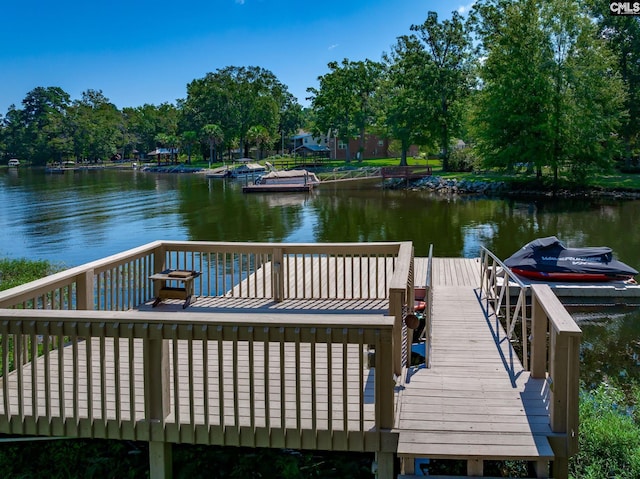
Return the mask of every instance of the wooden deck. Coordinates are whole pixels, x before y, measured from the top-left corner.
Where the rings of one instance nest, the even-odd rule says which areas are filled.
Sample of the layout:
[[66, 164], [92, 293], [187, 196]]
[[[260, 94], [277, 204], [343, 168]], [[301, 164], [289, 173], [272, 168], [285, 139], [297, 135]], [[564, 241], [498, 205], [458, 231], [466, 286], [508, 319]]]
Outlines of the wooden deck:
[[[231, 279], [213, 274], [201, 275], [194, 302], [185, 310], [181, 299], [168, 299], [153, 308], [154, 296], [142, 288], [127, 295], [98, 296], [105, 304], [124, 305], [131, 295], [145, 297], [139, 304], [121, 311], [100, 310], [3, 309], [0, 333], [2, 352], [0, 433], [147, 440], [154, 451], [174, 442], [263, 447], [376, 452], [380, 477], [393, 477], [393, 455], [401, 458], [401, 474], [412, 475], [416, 458], [466, 460], [469, 475], [482, 475], [484, 460], [528, 460], [539, 466], [539, 477], [547, 477], [548, 462], [570, 456], [572, 446], [555, 447], [577, 431], [577, 418], [566, 419], [568, 406], [558, 405], [544, 378], [547, 373], [557, 386], [567, 383], [566, 371], [546, 368], [546, 340], [531, 349], [532, 374], [522, 366], [500, 322], [480, 294], [481, 263], [478, 259], [432, 258], [430, 364], [403, 368], [401, 349], [405, 338], [400, 297], [426, 285], [428, 258], [412, 258], [412, 246], [401, 245], [401, 253], [413, 261], [396, 261], [391, 257], [361, 258], [342, 245], [344, 257], [303, 256], [294, 244], [287, 259], [278, 250], [251, 274], [243, 262], [221, 262]], [[542, 339], [553, 315], [564, 321], [566, 312], [550, 292], [533, 307], [549, 304], [556, 310], [532, 322]], [[173, 266], [185, 269], [219, 264], [218, 253], [198, 262], [192, 259]], [[77, 302], [92, 305], [90, 287], [79, 281]], [[127, 268], [142, 278], [148, 277], [151, 261]], [[94, 265], [71, 274], [93, 284]], [[573, 342], [567, 347], [551, 333], [549, 342], [578, 354]], [[39, 348], [48, 353], [30, 362], [27, 357]], [[577, 394], [577, 384], [570, 380], [565, 390]], [[201, 291], [227, 291], [221, 296], [208, 296]], [[554, 408], [565, 425], [553, 420]], [[282, 279], [271, 274], [281, 270], [287, 273]], [[113, 277], [115, 286], [130, 283]], [[393, 280], [405, 277], [404, 287]], [[549, 365], [557, 362], [549, 351]], [[25, 365], [10, 371], [11, 364]]]
[[[502, 328], [495, 318], [488, 319], [484, 313], [477, 295], [480, 278], [480, 265], [476, 259], [433, 258], [433, 293], [431, 369], [420, 368], [410, 371], [399, 401], [400, 407], [397, 424], [399, 433], [398, 456], [409, 458], [474, 459], [469, 470], [480, 469], [482, 460], [519, 459], [533, 461], [552, 460], [554, 455], [547, 438], [551, 433], [547, 400], [546, 381], [531, 379], [529, 373], [523, 369]], [[416, 283], [426, 267], [420, 262], [416, 262]], [[411, 464], [406, 472], [411, 473]]]

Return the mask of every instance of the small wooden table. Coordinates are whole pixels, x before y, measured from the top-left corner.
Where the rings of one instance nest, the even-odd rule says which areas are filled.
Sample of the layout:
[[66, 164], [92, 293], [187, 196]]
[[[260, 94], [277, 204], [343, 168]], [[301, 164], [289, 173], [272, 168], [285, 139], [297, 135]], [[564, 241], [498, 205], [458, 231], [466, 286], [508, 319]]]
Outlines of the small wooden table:
[[149, 278], [154, 281], [154, 289], [157, 295], [152, 306], [155, 307], [164, 299], [184, 299], [183, 309], [189, 306], [192, 300], [194, 293], [194, 285], [193, 280], [201, 274], [196, 271], [167, 269], [159, 273], [152, 274]]

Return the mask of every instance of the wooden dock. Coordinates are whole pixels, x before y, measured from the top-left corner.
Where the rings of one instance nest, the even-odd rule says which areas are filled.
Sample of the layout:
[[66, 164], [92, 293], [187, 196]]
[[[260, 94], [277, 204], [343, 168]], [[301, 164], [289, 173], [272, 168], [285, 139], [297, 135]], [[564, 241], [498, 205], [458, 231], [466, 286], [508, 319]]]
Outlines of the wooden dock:
[[[127, 253], [79, 267], [0, 295], [0, 343], [2, 363], [0, 433], [149, 441], [152, 477], [167, 477], [167, 448], [173, 443], [375, 452], [379, 478], [413, 477], [416, 459], [450, 459], [466, 461], [469, 476], [483, 475], [486, 460], [523, 460], [535, 464], [539, 477], [549, 477], [549, 462], [554, 463], [553, 478], [566, 477], [567, 458], [574, 453], [577, 434], [577, 348], [580, 332], [550, 290], [533, 286], [532, 334], [531, 347], [531, 368], [522, 365], [497, 315], [480, 289], [482, 262], [477, 259], [447, 258], [414, 258], [411, 243], [297, 245], [155, 242]], [[430, 330], [425, 343], [430, 352], [428, 364], [410, 366], [405, 355], [408, 333], [401, 323], [414, 289], [430, 289]], [[201, 271], [194, 293], [199, 297], [185, 310], [181, 300], [168, 299], [153, 309], [153, 284], [144, 285], [152, 273], [169, 267]], [[395, 457], [400, 459], [401, 471], [394, 470]], [[548, 385], [553, 377], [555, 393]]]
[[[419, 368], [409, 373], [400, 401], [397, 428], [399, 432], [398, 456], [406, 458], [463, 459], [468, 461], [469, 475], [482, 475], [482, 462], [488, 460], [503, 460], [550, 461], [555, 456], [546, 437], [552, 435], [549, 423], [546, 381], [532, 379], [518, 359], [500, 323], [487, 317], [481, 306], [477, 290], [480, 283], [480, 265], [477, 259], [433, 258], [433, 294], [431, 368]], [[418, 278], [424, 266], [418, 262], [416, 268]], [[411, 463], [407, 462], [406, 472], [411, 474]]]

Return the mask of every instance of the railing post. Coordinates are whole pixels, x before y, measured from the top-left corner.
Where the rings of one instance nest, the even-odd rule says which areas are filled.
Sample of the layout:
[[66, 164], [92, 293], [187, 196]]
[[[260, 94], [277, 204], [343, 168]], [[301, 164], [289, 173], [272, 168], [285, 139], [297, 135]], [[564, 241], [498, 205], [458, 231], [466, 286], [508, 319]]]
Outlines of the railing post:
[[[532, 303], [531, 348], [530, 370], [532, 378], [543, 379], [546, 377], [547, 367], [547, 341], [548, 319], [546, 313], [541, 305], [537, 295], [534, 290], [531, 296]], [[526, 341], [525, 337], [522, 341]]]
[[393, 378], [393, 371], [392, 362], [388, 358], [393, 354], [392, 335], [392, 331], [386, 329], [381, 331], [379, 340], [376, 345], [375, 358], [375, 407], [376, 429], [378, 430], [394, 428], [394, 394], [395, 382]]
[[281, 302], [284, 298], [284, 276], [283, 272], [284, 266], [283, 261], [283, 252], [282, 248], [274, 248], [272, 262], [272, 293], [274, 302]]
[[144, 375], [145, 409], [146, 420], [149, 424], [150, 435], [149, 444], [150, 477], [154, 479], [168, 479], [172, 477], [172, 457], [171, 444], [162, 440], [158, 441], [153, 439], [162, 439], [164, 428], [164, 421], [170, 412], [170, 392], [169, 387], [170, 383], [169, 370], [169, 342], [162, 339], [144, 339]]
[[548, 363], [550, 391], [550, 427], [555, 436], [549, 439], [554, 452], [553, 477], [568, 477], [568, 458], [577, 451], [579, 416], [579, 350], [581, 331], [558, 299], [547, 285], [532, 285], [532, 332], [534, 336], [532, 344], [532, 377], [544, 378], [546, 374], [546, 355], [547, 329], [549, 329]]
[[403, 333], [403, 309], [405, 293], [403, 290], [390, 290], [389, 305], [389, 314], [394, 317], [394, 326], [390, 340], [392, 344], [391, 352], [393, 368], [393, 373], [400, 377], [403, 368], [402, 359]]
[[94, 310], [94, 269], [90, 269], [85, 271], [76, 278], [76, 310]]
[[[158, 273], [164, 271], [166, 268], [166, 257], [165, 259], [166, 251], [164, 245], [157, 247], [153, 252], [153, 266], [154, 270], [153, 273]], [[160, 293], [160, 289], [162, 286], [161, 281], [153, 281], [153, 296], [158, 297]]]

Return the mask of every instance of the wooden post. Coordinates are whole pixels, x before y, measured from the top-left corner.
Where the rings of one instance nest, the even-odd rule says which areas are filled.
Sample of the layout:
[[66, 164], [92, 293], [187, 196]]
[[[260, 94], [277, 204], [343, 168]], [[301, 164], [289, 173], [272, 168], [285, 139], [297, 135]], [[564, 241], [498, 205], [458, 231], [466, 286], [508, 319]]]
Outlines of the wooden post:
[[377, 465], [375, 473], [376, 478], [381, 479], [394, 479], [394, 456], [392, 453], [382, 452], [376, 452], [376, 465]]
[[553, 329], [550, 340], [550, 376], [552, 381], [551, 385], [550, 418], [550, 422], [551, 428], [554, 433], [567, 433], [567, 403], [568, 381], [567, 367], [568, 363], [568, 337], [559, 334]]
[[[153, 266], [154, 270], [153, 273], [158, 273], [164, 271], [166, 268], [166, 264], [165, 255], [166, 251], [164, 246], [160, 246], [153, 251]], [[153, 294], [155, 298], [159, 297], [161, 286], [162, 288], [162, 282], [158, 281], [153, 281]]]
[[90, 269], [85, 271], [76, 278], [76, 310], [94, 310], [94, 269]]
[[149, 444], [149, 453], [150, 473], [149, 477], [153, 479], [172, 479], [172, 447], [171, 443], [151, 441]]
[[552, 463], [552, 472], [551, 476], [555, 479], [566, 479], [569, 477], [568, 468], [568, 457], [558, 457], [557, 455]]
[[168, 341], [161, 339], [144, 339], [144, 374], [145, 408], [146, 420], [149, 424], [150, 436], [149, 447], [150, 477], [154, 479], [170, 479], [172, 475], [172, 461], [171, 444], [163, 441], [154, 441], [156, 432], [164, 429], [164, 420], [170, 412], [169, 346]]
[[467, 476], [476, 477], [482, 477], [484, 474], [484, 470], [483, 468], [484, 464], [482, 459], [476, 458], [471, 458], [467, 460]]
[[389, 314], [394, 317], [394, 326], [392, 336], [390, 340], [392, 345], [391, 354], [388, 358], [393, 364], [393, 373], [399, 376], [401, 375], [403, 366], [402, 361], [402, 344], [403, 340], [402, 335], [403, 328], [402, 311], [404, 295], [404, 291], [400, 290], [391, 290], [389, 300]]
[[568, 454], [569, 458], [578, 452], [579, 409], [579, 353], [581, 338], [573, 336], [569, 338], [568, 355], [567, 408], [568, 408], [567, 427]]
[[531, 345], [531, 362], [530, 360], [531, 375], [533, 378], [542, 379], [546, 378], [547, 366], [547, 339], [548, 319], [546, 313], [541, 305], [535, 290], [532, 296], [532, 321], [531, 332], [532, 336]]
[[392, 362], [390, 357], [393, 351], [393, 346], [391, 340], [391, 331], [387, 330], [382, 330], [380, 334], [380, 338], [376, 345], [375, 358], [375, 407], [376, 429], [378, 430], [394, 428], [394, 394], [395, 382], [393, 378], [393, 371]]
[[283, 252], [281, 248], [274, 248], [272, 262], [272, 293], [274, 302], [281, 302], [284, 298], [284, 276], [283, 271], [284, 267], [283, 260]]

